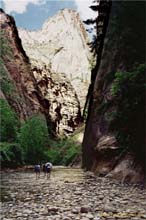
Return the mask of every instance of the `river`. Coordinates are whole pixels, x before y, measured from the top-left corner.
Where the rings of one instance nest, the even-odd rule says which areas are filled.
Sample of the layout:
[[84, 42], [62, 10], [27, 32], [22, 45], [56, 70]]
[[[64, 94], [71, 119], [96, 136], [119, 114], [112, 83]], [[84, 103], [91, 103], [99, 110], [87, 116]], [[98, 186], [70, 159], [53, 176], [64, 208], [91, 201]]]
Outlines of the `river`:
[[122, 185], [116, 181], [105, 178], [97, 177], [90, 173], [85, 173], [80, 169], [76, 169], [61, 167], [55, 167], [51, 175], [51, 179], [47, 179], [42, 172], [39, 179], [37, 181], [33, 171], [9, 172], [2, 172], [1, 177], [1, 219], [6, 220], [11, 220], [15, 219], [20, 220], [90, 220], [114, 220], [118, 219], [133, 220], [141, 220], [146, 219], [146, 193], [145, 189], [141, 189], [136, 186]]

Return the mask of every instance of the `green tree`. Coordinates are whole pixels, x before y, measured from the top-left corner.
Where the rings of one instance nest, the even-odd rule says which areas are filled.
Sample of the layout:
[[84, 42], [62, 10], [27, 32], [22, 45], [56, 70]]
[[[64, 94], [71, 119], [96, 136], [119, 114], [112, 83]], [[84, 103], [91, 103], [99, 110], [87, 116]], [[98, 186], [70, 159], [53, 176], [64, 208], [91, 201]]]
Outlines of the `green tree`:
[[18, 143], [11, 143], [1, 142], [0, 145], [0, 160], [2, 169], [4, 167], [15, 168], [22, 165], [23, 164], [22, 151], [22, 150]]
[[48, 132], [46, 123], [45, 119], [41, 116], [40, 115], [37, 115], [33, 116], [25, 122], [23, 124], [20, 129], [19, 137], [18, 138], [21, 146], [23, 150], [24, 158], [25, 163], [30, 164], [34, 164], [43, 161], [45, 156], [45, 152], [48, 140]]
[[115, 102], [117, 102], [117, 112], [113, 121], [110, 128], [117, 132], [117, 139], [121, 147], [126, 147], [131, 150], [135, 154], [137, 159], [144, 164], [145, 160], [145, 125], [144, 121], [145, 115], [145, 74], [146, 64], [139, 64], [137, 68], [130, 72], [118, 72], [115, 74], [115, 78], [112, 84], [111, 88], [111, 92], [114, 97]]
[[1, 141], [10, 142], [14, 142], [12, 141], [16, 140], [17, 133], [19, 125], [19, 123], [18, 118], [16, 114], [11, 108], [7, 102], [6, 100], [2, 99], [0, 99], [0, 108], [1, 120], [1, 124], [0, 129], [1, 127], [0, 136]]

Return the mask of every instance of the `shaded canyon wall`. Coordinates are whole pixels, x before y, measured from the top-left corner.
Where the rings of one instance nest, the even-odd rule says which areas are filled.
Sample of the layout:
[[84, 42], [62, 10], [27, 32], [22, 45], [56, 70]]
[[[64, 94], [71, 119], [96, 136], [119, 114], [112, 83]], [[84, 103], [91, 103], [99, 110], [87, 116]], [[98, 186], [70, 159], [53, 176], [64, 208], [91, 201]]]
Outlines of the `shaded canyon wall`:
[[96, 78], [93, 87], [93, 93], [90, 98], [87, 121], [86, 126], [83, 143], [83, 167], [87, 170], [91, 170], [103, 176], [108, 175], [122, 180], [134, 182], [143, 181], [145, 177], [145, 161], [146, 157], [145, 152], [145, 102], [144, 77], [145, 49], [144, 45], [145, 39], [144, 25], [145, 17], [144, 2], [129, 2], [113, 1], [112, 4], [108, 28], [106, 34], [100, 65], [98, 69], [96, 64]]

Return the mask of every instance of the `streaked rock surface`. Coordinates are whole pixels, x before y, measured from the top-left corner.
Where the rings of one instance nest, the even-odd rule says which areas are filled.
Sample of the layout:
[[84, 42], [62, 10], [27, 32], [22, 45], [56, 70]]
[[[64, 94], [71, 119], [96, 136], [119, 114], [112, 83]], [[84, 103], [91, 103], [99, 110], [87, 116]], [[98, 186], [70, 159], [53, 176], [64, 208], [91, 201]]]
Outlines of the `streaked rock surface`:
[[7, 100], [9, 104], [15, 111], [18, 115], [21, 120], [26, 120], [34, 114], [38, 113], [42, 113], [45, 117], [47, 121], [47, 125], [52, 132], [58, 135], [67, 135], [75, 130], [81, 120], [80, 108], [80, 104], [77, 96], [75, 90], [67, 77], [64, 73], [57, 73], [51, 70], [46, 64], [41, 61], [33, 60], [30, 65], [29, 59], [22, 47], [21, 41], [18, 35], [17, 28], [14, 19], [10, 16], [6, 14], [2, 10], [0, 11], [1, 41], [3, 42], [2, 49], [2, 55], [0, 61], [0, 66], [2, 75], [1, 80], [1, 88], [2, 90], [0, 94], [2, 98]]
[[92, 57], [87, 44], [88, 40], [87, 34], [83, 25], [77, 12], [69, 9], [64, 9], [59, 12], [54, 16], [48, 19], [43, 25], [41, 30], [34, 31], [30, 31], [22, 29], [19, 29], [19, 35], [22, 40], [22, 44], [27, 54], [31, 60], [35, 59], [35, 60], [43, 62], [50, 68], [50, 71], [57, 73], [64, 73], [70, 81], [76, 92], [81, 105], [81, 109], [83, 109], [90, 80], [90, 69], [91, 61]]

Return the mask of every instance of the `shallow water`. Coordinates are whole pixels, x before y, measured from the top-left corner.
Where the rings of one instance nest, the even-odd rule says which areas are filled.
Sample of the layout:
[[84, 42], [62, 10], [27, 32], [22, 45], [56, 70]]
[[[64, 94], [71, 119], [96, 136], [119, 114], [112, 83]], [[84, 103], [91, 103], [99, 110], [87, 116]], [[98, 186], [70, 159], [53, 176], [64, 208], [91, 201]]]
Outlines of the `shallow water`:
[[1, 176], [1, 201], [3, 202], [8, 201], [12, 201], [14, 197], [12, 196], [14, 191], [15, 192], [19, 190], [20, 190], [20, 193], [23, 189], [27, 188], [29, 192], [30, 193], [34, 193], [33, 186], [35, 190], [42, 186], [43, 188], [43, 185], [48, 183], [50, 185], [56, 184], [56, 183], [61, 185], [65, 183], [71, 183], [75, 182], [76, 183], [82, 181], [84, 178], [84, 174], [82, 170], [77, 168], [72, 169], [74, 168], [58, 167], [54, 167], [52, 172], [51, 175], [50, 179], [47, 179], [47, 178], [42, 171], [40, 175], [40, 176], [41, 177], [36, 180], [36, 176], [34, 172], [29, 170], [23, 171], [10, 172], [2, 173]]
[[146, 191], [134, 186], [122, 185], [116, 181], [105, 178], [101, 178], [85, 173], [80, 169], [76, 169], [61, 167], [54, 167], [50, 179], [47, 179], [42, 172], [38, 180], [37, 180], [34, 172], [30, 170], [18, 172], [3, 172], [1, 176], [1, 191], [2, 195], [1, 212], [1, 219], [6, 220], [11, 220], [15, 219], [20, 220], [108, 220], [123, 220], [121, 219], [130, 220], [141, 220], [146, 219]]

